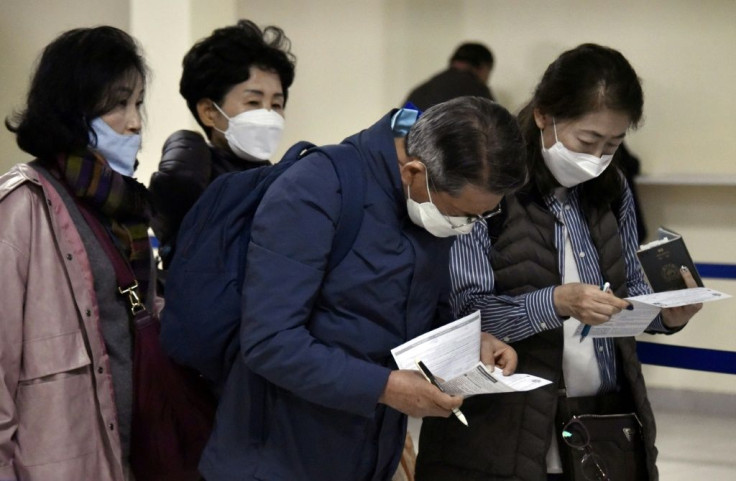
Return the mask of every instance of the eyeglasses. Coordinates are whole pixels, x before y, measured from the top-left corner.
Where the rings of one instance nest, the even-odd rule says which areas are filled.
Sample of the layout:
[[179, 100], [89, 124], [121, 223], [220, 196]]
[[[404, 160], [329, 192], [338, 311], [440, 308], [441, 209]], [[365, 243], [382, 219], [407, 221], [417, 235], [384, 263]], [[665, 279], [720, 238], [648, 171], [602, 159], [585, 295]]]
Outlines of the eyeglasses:
[[450, 224], [453, 229], [458, 229], [474, 224], [479, 221], [484, 220], [484, 221], [502, 213], [502, 209], [500, 203], [495, 209], [491, 210], [479, 215], [471, 215], [466, 217], [466, 221], [459, 224], [456, 224], [458, 217], [454, 217], [445, 215], [445, 217]]
[[590, 436], [588, 431], [584, 424], [575, 416], [564, 426], [562, 433], [562, 437], [566, 444], [574, 449], [580, 450], [584, 452], [581, 462], [582, 472], [586, 480], [597, 481], [610, 481], [603, 459], [598, 454], [594, 453], [590, 443]]

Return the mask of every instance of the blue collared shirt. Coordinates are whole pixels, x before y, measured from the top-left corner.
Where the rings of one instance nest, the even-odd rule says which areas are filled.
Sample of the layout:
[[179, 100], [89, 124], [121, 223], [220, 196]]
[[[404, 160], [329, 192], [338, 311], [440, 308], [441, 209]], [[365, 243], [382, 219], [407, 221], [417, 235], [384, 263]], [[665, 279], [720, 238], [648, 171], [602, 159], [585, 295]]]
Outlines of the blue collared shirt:
[[[452, 284], [451, 305], [456, 318], [477, 310], [481, 311], [483, 331], [489, 332], [506, 342], [516, 342], [546, 330], [560, 327], [565, 319], [556, 314], [553, 299], [554, 285], [517, 296], [496, 295], [494, 291], [494, 279], [490, 261], [491, 242], [485, 222], [478, 222], [471, 233], [457, 237], [451, 252], [451, 278]], [[600, 286], [603, 282], [596, 250], [580, 206], [580, 190], [573, 187], [564, 203], [551, 194], [545, 197], [547, 208], [560, 220], [555, 227], [555, 240], [561, 279], [564, 272], [565, 225], [568, 232], [575, 256], [581, 282]], [[636, 256], [637, 244], [636, 220], [632, 195], [627, 185], [624, 192], [618, 217], [619, 227], [626, 268], [628, 293], [631, 297], [651, 293]], [[612, 338], [595, 338], [594, 344], [602, 383], [600, 393], [615, 391], [617, 377], [614, 346]], [[648, 332], [671, 332], [663, 326], [660, 314], [650, 324]]]

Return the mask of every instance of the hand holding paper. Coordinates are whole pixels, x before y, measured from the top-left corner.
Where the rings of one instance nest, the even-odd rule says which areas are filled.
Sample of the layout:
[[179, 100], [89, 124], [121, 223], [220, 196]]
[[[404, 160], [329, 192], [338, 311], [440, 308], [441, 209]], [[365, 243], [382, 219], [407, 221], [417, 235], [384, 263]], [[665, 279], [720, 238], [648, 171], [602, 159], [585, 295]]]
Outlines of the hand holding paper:
[[[625, 299], [635, 308], [631, 311], [623, 311], [612, 316], [609, 322], [588, 328], [590, 337], [613, 337], [634, 336], [643, 333], [661, 311], [664, 325], [671, 329], [682, 327], [702, 308], [702, 303], [730, 298], [730, 295], [704, 287], [701, 279], [686, 247], [682, 236], [661, 226], [658, 230], [658, 240], [642, 246], [637, 253], [640, 263], [654, 294], [633, 297]], [[575, 333], [580, 333], [585, 328], [579, 327]]]
[[[622, 337], [639, 335], [647, 328], [663, 308], [671, 308], [731, 298], [730, 295], [703, 287], [682, 289], [626, 298], [627, 301], [633, 305], [634, 310], [624, 310], [614, 316], [606, 323], [591, 327], [588, 337]], [[583, 329], [582, 325], [576, 330], [576, 334], [580, 334]]]
[[[445, 391], [438, 381], [420, 359], [416, 361], [417, 366], [427, 380], [429, 382], [436, 387], [442, 392], [444, 393]], [[452, 412], [460, 422], [467, 426], [468, 426], [468, 422], [464, 415], [459, 408], [453, 408]]]
[[[696, 313], [702, 309], [703, 303], [693, 303], [682, 306], [666, 308], [662, 310], [662, 314], [663, 322], [667, 328], [672, 329], [680, 328], [687, 324]], [[698, 285], [692, 274], [687, 267], [683, 266], [680, 270], [682, 276], [688, 289], [698, 287]]]
[[447, 416], [462, 404], [462, 399], [456, 396], [452, 396], [439, 390], [431, 384], [416, 370], [392, 370], [384, 389], [378, 401], [410, 416], [416, 417], [437, 416]]
[[515, 372], [518, 362], [518, 356], [515, 350], [510, 346], [489, 333], [481, 332], [481, 348], [480, 357], [483, 364], [490, 366], [495, 366], [502, 369], [505, 375], [510, 375]]
[[[481, 333], [480, 326], [480, 312], [476, 311], [472, 314], [413, 339], [395, 348], [391, 352], [399, 369], [409, 369], [416, 370], [416, 360], [421, 359], [438, 379], [438, 383], [446, 393], [466, 397], [478, 394], [510, 392], [530, 390], [551, 383], [546, 380], [525, 374], [504, 375], [501, 368], [490, 371], [480, 360]], [[495, 357], [497, 362], [506, 362], [505, 370], [515, 366], [516, 360], [509, 359], [509, 353], [499, 351]]]

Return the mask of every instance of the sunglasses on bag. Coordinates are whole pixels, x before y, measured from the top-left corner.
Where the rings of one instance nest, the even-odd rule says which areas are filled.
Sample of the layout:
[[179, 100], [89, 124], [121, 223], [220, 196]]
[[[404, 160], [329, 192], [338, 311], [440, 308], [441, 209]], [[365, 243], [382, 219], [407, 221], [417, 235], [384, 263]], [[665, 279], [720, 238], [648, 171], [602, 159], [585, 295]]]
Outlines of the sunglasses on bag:
[[562, 434], [562, 439], [571, 448], [585, 452], [580, 461], [581, 465], [581, 469], [585, 479], [592, 481], [610, 481], [603, 459], [592, 450], [590, 435], [585, 425], [575, 416], [563, 427]]

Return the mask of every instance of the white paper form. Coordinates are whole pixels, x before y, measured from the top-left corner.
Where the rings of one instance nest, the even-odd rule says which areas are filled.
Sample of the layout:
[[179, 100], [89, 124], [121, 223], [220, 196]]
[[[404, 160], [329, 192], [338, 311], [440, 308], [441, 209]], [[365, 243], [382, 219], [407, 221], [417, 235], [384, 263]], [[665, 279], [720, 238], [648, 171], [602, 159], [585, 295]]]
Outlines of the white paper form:
[[662, 308], [677, 307], [686, 305], [713, 301], [731, 298], [732, 297], [728, 294], [704, 287], [691, 288], [668, 291], [633, 297], [628, 299], [632, 299]]
[[551, 382], [525, 373], [504, 376], [500, 367], [491, 372], [479, 361], [481, 337], [480, 320], [480, 310], [469, 315], [411, 340], [395, 348], [391, 352], [399, 369], [417, 370], [416, 361], [421, 360], [436, 377], [438, 382], [448, 394], [466, 397], [477, 394], [496, 393], [531, 390]]
[[[633, 310], [624, 310], [611, 317], [610, 321], [596, 326], [592, 326], [587, 337], [620, 337], [635, 336], [643, 333], [660, 312], [661, 308], [675, 307], [730, 298], [730, 295], [704, 287], [693, 288], [662, 292], [632, 297], [625, 299], [634, 306]], [[582, 323], [574, 332], [579, 336], [583, 328]]]
[[466, 372], [479, 361], [481, 332], [480, 325], [480, 310], [467, 316], [433, 330], [415, 338], [391, 350], [393, 356], [399, 369], [417, 370], [416, 361], [421, 360], [437, 378], [446, 379], [451, 379]]
[[501, 368], [496, 368], [491, 373], [482, 362], [478, 362], [470, 371], [448, 381], [440, 383], [446, 393], [466, 397], [479, 394], [502, 393], [531, 390], [552, 383], [547, 380], [527, 374], [514, 374], [507, 376], [503, 374]]

